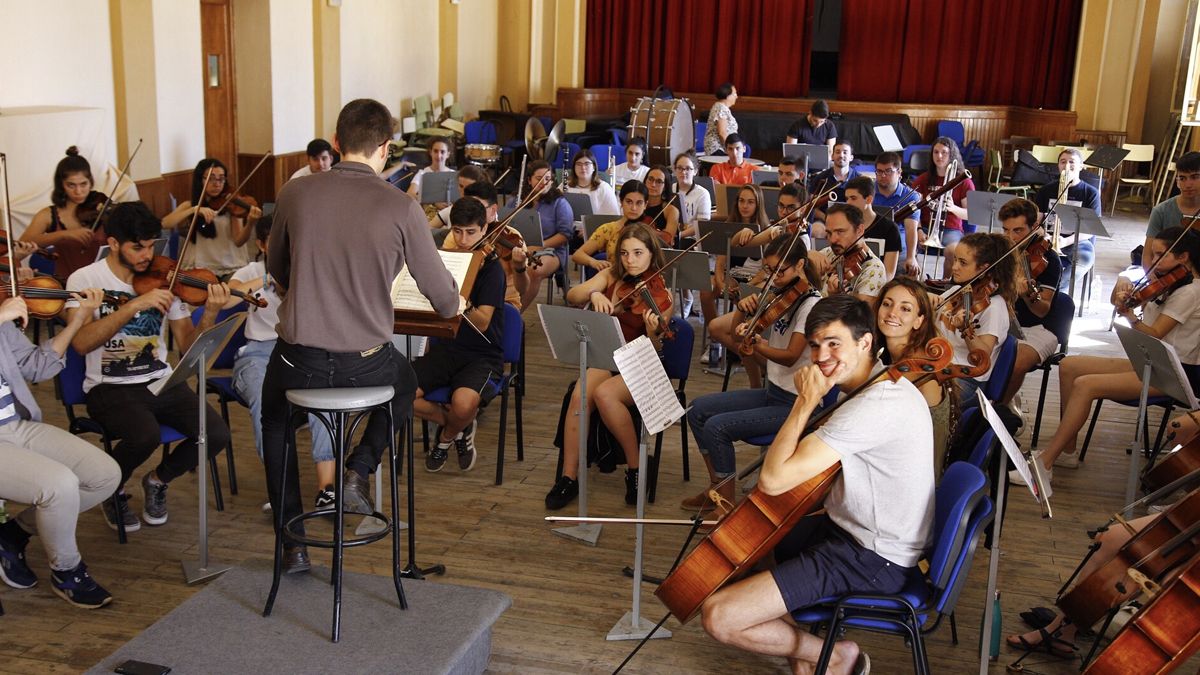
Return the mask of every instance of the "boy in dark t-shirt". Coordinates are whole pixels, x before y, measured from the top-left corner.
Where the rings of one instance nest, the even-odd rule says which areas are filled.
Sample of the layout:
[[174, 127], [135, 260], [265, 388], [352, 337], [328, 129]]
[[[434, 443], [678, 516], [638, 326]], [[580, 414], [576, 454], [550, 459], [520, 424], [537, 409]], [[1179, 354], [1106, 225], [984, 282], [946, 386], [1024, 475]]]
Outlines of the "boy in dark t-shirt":
[[[473, 443], [478, 409], [498, 393], [497, 383], [503, 372], [502, 335], [506, 285], [506, 276], [500, 261], [490, 256], [479, 268], [458, 332], [453, 340], [433, 340], [425, 354], [413, 363], [418, 385], [414, 407], [415, 415], [439, 425], [434, 446], [426, 457], [426, 471], [439, 472], [448, 459], [450, 447], [455, 446], [460, 470], [468, 471], [474, 467], [477, 453]], [[471, 251], [485, 235], [487, 218], [484, 206], [474, 197], [464, 197], [454, 203], [450, 212], [451, 234], [457, 251]], [[424, 398], [426, 393], [442, 387], [452, 388], [449, 405], [430, 402]]]

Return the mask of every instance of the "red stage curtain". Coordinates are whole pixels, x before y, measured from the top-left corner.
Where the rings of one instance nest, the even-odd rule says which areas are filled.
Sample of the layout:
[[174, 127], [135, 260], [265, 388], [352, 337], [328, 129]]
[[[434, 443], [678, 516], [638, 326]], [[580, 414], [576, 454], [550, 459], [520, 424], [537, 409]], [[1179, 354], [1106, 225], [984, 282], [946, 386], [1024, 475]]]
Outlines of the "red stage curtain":
[[805, 95], [808, 88], [811, 5], [809, 0], [662, 0], [651, 2], [628, 0], [589, 0], [587, 6], [585, 81], [587, 87], [619, 87], [653, 89], [663, 84], [675, 91], [707, 92], [726, 81], [733, 82], [741, 95], [792, 97]]
[[918, 102], [983, 105], [1017, 105], [1037, 108], [1068, 109], [1083, 0], [1006, 0], [1002, 2], [964, 2], [960, 0], [844, 0], [837, 97], [845, 100]]

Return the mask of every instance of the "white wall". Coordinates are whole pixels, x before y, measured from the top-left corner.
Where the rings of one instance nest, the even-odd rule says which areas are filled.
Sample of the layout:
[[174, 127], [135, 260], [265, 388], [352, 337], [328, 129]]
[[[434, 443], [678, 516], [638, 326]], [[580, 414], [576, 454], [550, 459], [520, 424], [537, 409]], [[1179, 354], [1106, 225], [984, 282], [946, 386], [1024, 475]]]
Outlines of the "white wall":
[[303, 150], [315, 134], [315, 105], [313, 22], [313, 5], [311, 0], [270, 0], [270, 20], [271, 98], [273, 137], [273, 153], [280, 154]]
[[498, 107], [497, 80], [497, 59], [499, 47], [499, 37], [501, 30], [498, 3], [494, 0], [462, 0], [459, 5], [458, 30], [458, 61], [456, 94], [465, 113], [474, 114], [481, 109], [493, 109]]
[[233, 0], [232, 5], [234, 33], [234, 60], [237, 100], [238, 149], [240, 153], [263, 153], [271, 150], [273, 140], [271, 68], [272, 51], [270, 33], [271, 19], [270, 0]]
[[108, 2], [104, 0], [0, 0], [0, 26], [4, 27], [0, 42], [0, 63], [4, 64], [0, 90], [0, 107], [44, 105], [103, 107], [112, 114], [114, 100]]
[[158, 128], [161, 168], [164, 173], [192, 169], [205, 155], [205, 132], [203, 90], [203, 57], [201, 47], [200, 2], [185, 2], [178, 0], [153, 0], [154, 47], [157, 85], [156, 96], [159, 113]]
[[401, 2], [390, 0], [348, 0], [340, 7], [341, 105], [356, 98], [372, 98], [384, 103], [397, 118], [410, 114], [412, 98], [420, 95], [438, 96], [438, 13], [437, 0], [408, 0]]

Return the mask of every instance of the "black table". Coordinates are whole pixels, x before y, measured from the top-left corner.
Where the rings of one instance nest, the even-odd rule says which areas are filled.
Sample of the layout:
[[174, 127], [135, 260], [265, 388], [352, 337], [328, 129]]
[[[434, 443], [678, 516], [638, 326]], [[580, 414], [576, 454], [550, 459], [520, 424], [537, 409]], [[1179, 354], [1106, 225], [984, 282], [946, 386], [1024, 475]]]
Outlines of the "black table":
[[[854, 148], [854, 155], [859, 158], [872, 158], [884, 152], [873, 131], [874, 126], [891, 125], [903, 145], [918, 144], [922, 142], [920, 135], [911, 124], [908, 116], [904, 114], [855, 114], [832, 120], [836, 126], [838, 140], [849, 140]], [[782, 146], [789, 128], [804, 115], [770, 112], [739, 111], [735, 107], [734, 115], [738, 123], [738, 133], [746, 143], [751, 146], [753, 156], [774, 163], [780, 158]]]

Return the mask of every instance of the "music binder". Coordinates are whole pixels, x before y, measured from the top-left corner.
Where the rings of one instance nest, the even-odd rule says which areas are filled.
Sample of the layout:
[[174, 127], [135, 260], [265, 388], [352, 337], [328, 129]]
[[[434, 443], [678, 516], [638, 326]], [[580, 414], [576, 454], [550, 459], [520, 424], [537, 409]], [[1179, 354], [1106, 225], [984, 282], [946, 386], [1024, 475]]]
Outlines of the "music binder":
[[[393, 282], [391, 291], [394, 313], [394, 332], [398, 334], [416, 335], [452, 339], [456, 334], [461, 321], [461, 314], [446, 318], [439, 315], [420, 291], [406, 266]], [[440, 250], [438, 254], [458, 285], [460, 295], [465, 299], [469, 297], [483, 258], [482, 251], [467, 252], [449, 251]]]

